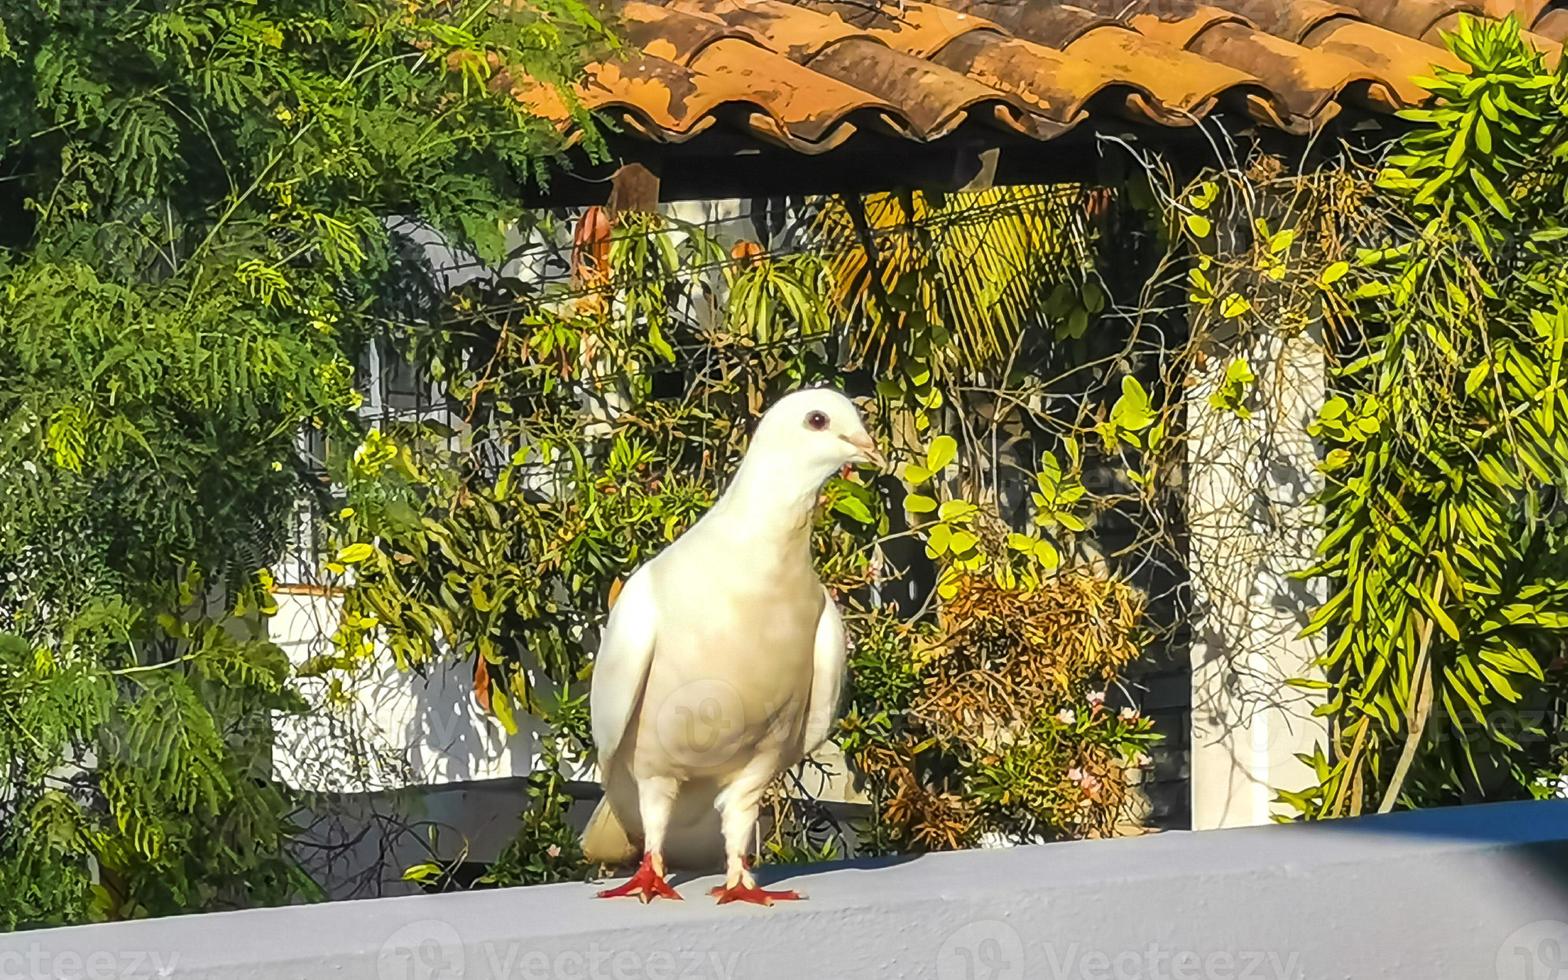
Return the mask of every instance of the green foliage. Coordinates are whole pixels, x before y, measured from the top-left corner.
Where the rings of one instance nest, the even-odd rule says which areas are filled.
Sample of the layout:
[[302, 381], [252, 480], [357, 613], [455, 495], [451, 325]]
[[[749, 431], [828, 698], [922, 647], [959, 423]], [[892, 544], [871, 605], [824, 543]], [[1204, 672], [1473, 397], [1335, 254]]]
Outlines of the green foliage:
[[574, 799], [566, 790], [566, 780], [561, 771], [561, 758], [558, 745], [549, 743], [528, 782], [526, 806], [521, 815], [517, 832], [497, 860], [480, 880], [484, 884], [502, 886], [547, 883], [585, 878], [590, 868], [582, 854], [580, 836], [568, 817]]
[[[1087, 531], [1088, 526], [1076, 511], [1086, 492], [1077, 470], [1081, 463], [1077, 439], [1066, 439], [1066, 446], [1074, 471], [1065, 473], [1054, 451], [1043, 452], [1039, 469], [1032, 477], [1035, 488], [1029, 495], [1034, 508], [1032, 527], [1027, 531], [1006, 530], [982, 504], [955, 494], [938, 501], [939, 487], [951, 482], [959, 452], [957, 440], [943, 434], [932, 440], [921, 463], [906, 464], [902, 475], [911, 492], [904, 497], [905, 510], [925, 520], [917, 528], [925, 543], [925, 554], [940, 566], [935, 590], [941, 599], [954, 599], [965, 575], [987, 571], [1003, 588], [1039, 588], [1043, 578], [1056, 573], [1062, 562], [1058, 545], [1065, 534]], [[1050, 531], [1058, 540], [1042, 536], [1036, 528]], [[998, 542], [1005, 537], [1005, 550]]]
[[732, 273], [727, 303], [730, 325], [759, 343], [766, 344], [787, 338], [798, 340], [822, 334], [828, 330], [828, 311], [819, 300], [826, 288], [827, 274], [821, 258], [809, 252], [773, 260], [752, 262], [741, 267]]
[[[841, 726], [840, 744], [872, 803], [872, 817], [857, 833], [861, 846], [874, 852], [963, 848], [988, 837], [1024, 842], [1067, 836], [1110, 835], [1124, 814], [1130, 776], [1150, 763], [1144, 751], [1159, 739], [1136, 710], [1107, 711], [1104, 689], [1137, 653], [1143, 630], [1142, 596], [1125, 583], [1063, 567], [1062, 551], [1088, 526], [1082, 455], [1076, 436], [1063, 440], [1068, 466], [1048, 449], [1030, 478], [1031, 527], [1014, 530], [984, 498], [953, 491], [961, 469], [959, 440], [941, 434], [903, 472], [906, 510], [922, 521], [915, 528], [937, 570], [935, 593], [941, 601], [938, 623], [873, 614], [857, 635], [851, 659], [851, 707]], [[1133, 444], [1155, 419], [1143, 387], [1129, 377], [1110, 416]]]
[[1245, 402], [1251, 385], [1256, 379], [1246, 359], [1238, 357], [1228, 363], [1221, 385], [1210, 395], [1209, 404], [1218, 409], [1230, 412], [1244, 419], [1251, 418], [1251, 413]]
[[1401, 116], [1422, 125], [1403, 141], [1401, 152], [1391, 157], [1380, 183], [1395, 193], [1410, 194], [1411, 218], [1442, 216], [1460, 222], [1484, 251], [1514, 228], [1528, 228], [1549, 198], [1543, 193], [1562, 184], [1555, 173], [1565, 156], [1563, 137], [1563, 80], [1560, 73], [1545, 71], [1543, 55], [1521, 37], [1516, 19], [1500, 23], [1465, 18], [1448, 41], [1449, 48], [1474, 70], [1469, 73], [1437, 68], [1436, 77], [1421, 80], [1439, 102], [1435, 108], [1404, 111]]
[[1061, 837], [1110, 835], [1123, 815], [1130, 772], [1149, 763], [1144, 751], [1158, 740], [1148, 719], [1133, 709], [1112, 710], [1105, 705], [1105, 687], [1138, 652], [1142, 597], [1125, 584], [1073, 572], [1025, 586], [1000, 584], [993, 575], [958, 574], [938, 625], [900, 622], [888, 614], [872, 616], [857, 635], [850, 661], [851, 692], [838, 740], [872, 802], [872, 816], [856, 832], [862, 848], [874, 853], [937, 850], [973, 846], [988, 836], [1022, 843]]
[[1379, 180], [1383, 201], [1397, 217], [1394, 239], [1321, 276], [1353, 302], [1364, 333], [1363, 349], [1339, 372], [1345, 393], [1327, 402], [1313, 431], [1328, 443], [1324, 503], [1328, 518], [1319, 564], [1307, 573], [1333, 582], [1333, 594], [1307, 627], [1331, 637], [1321, 679], [1300, 682], [1327, 691], [1323, 712], [1334, 719], [1334, 743], [1311, 759], [1318, 785], [1281, 797], [1310, 817], [1527, 794], [1541, 772], [1561, 771], [1560, 719], [1554, 707], [1564, 688], [1560, 657], [1568, 619], [1568, 565], [1564, 564], [1563, 494], [1568, 491], [1568, 398], [1562, 389], [1568, 333], [1568, 283], [1563, 228], [1568, 90], [1512, 25], [1465, 20], [1449, 45], [1473, 67], [1469, 75], [1445, 71], [1426, 83], [1438, 97], [1436, 108], [1405, 114], [1415, 123]]
[[1121, 442], [1139, 449], [1147, 448], [1152, 449], [1158, 444], [1163, 427], [1156, 426], [1157, 416], [1148, 393], [1137, 378], [1127, 374], [1122, 380], [1121, 396], [1113, 403], [1108, 417], [1096, 427], [1108, 452], [1113, 451]]
[[[485, 697], [509, 731], [515, 729], [513, 707], [535, 714], [547, 713], [527, 679], [532, 669], [563, 682], [576, 678], [583, 668], [581, 632], [603, 615], [611, 584], [689, 526], [713, 499], [708, 487], [680, 474], [659, 475], [651, 447], [625, 434], [615, 437], [602, 460], [589, 460], [572, 434], [545, 435], [517, 450], [495, 477], [474, 468], [472, 437], [452, 452], [440, 436], [420, 426], [408, 426], [406, 445], [392, 446], [389, 437], [373, 432], [366, 446], [390, 447], [398, 463], [373, 473], [359, 462], [350, 463], [349, 499], [355, 505], [343, 512], [341, 533], [354, 542], [338, 553], [340, 564], [354, 558], [354, 579], [335, 644], [362, 663], [373, 655], [373, 637], [380, 636], [401, 667], [424, 667], [438, 659], [443, 643], [459, 642], [462, 652], [483, 659], [489, 684]], [[529, 475], [542, 469], [558, 470], [558, 492], [547, 496], [530, 487]], [[512, 429], [510, 418], [497, 418], [496, 427]]]
[[392, 216], [423, 222], [482, 255], [497, 257], [523, 183], [536, 177], [561, 144], [553, 129], [525, 114], [507, 92], [504, 72], [562, 81], [604, 37], [595, 20], [572, 0], [546, 0], [523, 7], [474, 2], [385, 4], [319, 0], [19, 3], [0, 8], [0, 313], [0, 687], [0, 768], [0, 927], [170, 913], [311, 896], [286, 850], [294, 801], [271, 781], [272, 716], [302, 710], [284, 654], [266, 638], [265, 617], [275, 610], [266, 569], [278, 556], [290, 507], [314, 483], [294, 444], [302, 427], [342, 433], [356, 404], [352, 364], [362, 340], [378, 328], [399, 243]]
[[950, 194], [918, 190], [826, 199], [814, 217], [811, 236], [827, 257], [831, 305], [839, 317], [856, 324], [851, 355], [876, 367], [878, 394], [911, 409], [917, 430], [924, 433], [945, 403], [941, 380], [1005, 365], [1031, 330], [1049, 324], [1063, 336], [1082, 337], [1105, 305], [1104, 291], [1085, 277], [1083, 218], [1086, 196], [1084, 187], [998, 187], [975, 193]]

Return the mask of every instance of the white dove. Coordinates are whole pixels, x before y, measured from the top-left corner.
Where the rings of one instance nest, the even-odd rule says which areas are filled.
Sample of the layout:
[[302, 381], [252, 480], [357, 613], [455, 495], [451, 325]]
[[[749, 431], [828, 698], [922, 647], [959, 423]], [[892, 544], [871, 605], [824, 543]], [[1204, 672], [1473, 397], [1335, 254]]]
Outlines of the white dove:
[[858, 462], [884, 463], [853, 404], [836, 390], [812, 389], [788, 394], [764, 414], [731, 485], [703, 518], [627, 580], [608, 618], [593, 672], [590, 707], [605, 795], [583, 833], [584, 855], [605, 864], [630, 861], [642, 846], [642, 865], [628, 882], [598, 895], [681, 898], [663, 878], [668, 866], [700, 871], [726, 865], [725, 885], [712, 890], [720, 904], [736, 901], [764, 904], [801, 895], [758, 888], [745, 860], [764, 791], [772, 780], [825, 742], [837, 711], [845, 669], [846, 643], [839, 611], [812, 568], [810, 548], [813, 511], [824, 483], [843, 467]]

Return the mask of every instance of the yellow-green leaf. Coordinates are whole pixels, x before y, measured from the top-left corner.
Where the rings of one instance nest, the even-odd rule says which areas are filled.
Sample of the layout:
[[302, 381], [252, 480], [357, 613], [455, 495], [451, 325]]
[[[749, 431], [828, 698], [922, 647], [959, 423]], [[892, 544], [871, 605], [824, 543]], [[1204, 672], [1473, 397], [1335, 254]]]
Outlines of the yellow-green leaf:
[[1325, 268], [1320, 276], [1319, 282], [1325, 286], [1332, 285], [1345, 277], [1350, 272], [1350, 263], [1343, 261], [1338, 261]]
[[508, 735], [515, 735], [517, 731], [515, 718], [508, 694], [504, 691], [493, 688], [491, 692], [491, 707], [493, 713]]
[[933, 440], [928, 450], [926, 468], [933, 473], [938, 472], [946, 467], [957, 457], [957, 442], [953, 437], [945, 434], [937, 437]]
[[963, 500], [950, 500], [942, 503], [937, 514], [941, 520], [954, 523], [965, 523], [972, 519], [979, 509], [976, 504]]
[[1449, 638], [1456, 641], [1460, 639], [1460, 634], [1456, 623], [1441, 607], [1433, 598], [1424, 593], [1418, 593], [1424, 606], [1437, 624]]
[[362, 542], [349, 545], [340, 550], [337, 556], [337, 561], [344, 565], [350, 565], [357, 564], [371, 557], [375, 552], [374, 545]]
[[1234, 319], [1244, 315], [1252, 309], [1252, 305], [1248, 299], [1237, 292], [1231, 292], [1222, 302], [1220, 308], [1221, 315], [1228, 319]]
[[965, 555], [978, 544], [978, 537], [970, 531], [958, 530], [951, 534], [948, 544], [949, 550], [956, 556]]
[[1060, 566], [1060, 556], [1053, 544], [1047, 540], [1042, 539], [1035, 543], [1033, 552], [1034, 558], [1049, 572], [1054, 571]]
[[905, 507], [909, 512], [918, 514], [934, 512], [939, 508], [936, 500], [928, 496], [920, 494], [911, 494], [906, 497], [904, 503]]
[[938, 524], [931, 528], [927, 540], [927, 555], [933, 559], [939, 557], [947, 552], [953, 536], [951, 528], [945, 524]]

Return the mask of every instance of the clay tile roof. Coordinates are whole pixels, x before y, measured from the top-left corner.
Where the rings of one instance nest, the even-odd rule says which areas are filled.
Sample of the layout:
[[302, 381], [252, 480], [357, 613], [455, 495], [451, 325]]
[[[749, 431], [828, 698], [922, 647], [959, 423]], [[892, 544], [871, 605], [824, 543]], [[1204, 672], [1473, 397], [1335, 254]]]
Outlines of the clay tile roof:
[[[990, 127], [1040, 140], [1051, 139], [1098, 115], [1169, 127], [1192, 126], [1220, 107], [1246, 112], [1262, 124], [1298, 133], [1315, 131], [1348, 107], [1388, 113], [1421, 101], [1425, 93], [1411, 80], [1437, 64], [1458, 67], [1440, 43], [1462, 14], [1516, 18], [1554, 63], [1568, 34], [1568, 0], [904, 0], [622, 0], [618, 9], [629, 50], [616, 62], [592, 66], [579, 92], [583, 102], [630, 132], [653, 141], [678, 142], [719, 127], [803, 152], [824, 153], [866, 128], [916, 141], [933, 141], [964, 126]], [[561, 102], [537, 86], [519, 85], [514, 91], [536, 109], [571, 125]]]

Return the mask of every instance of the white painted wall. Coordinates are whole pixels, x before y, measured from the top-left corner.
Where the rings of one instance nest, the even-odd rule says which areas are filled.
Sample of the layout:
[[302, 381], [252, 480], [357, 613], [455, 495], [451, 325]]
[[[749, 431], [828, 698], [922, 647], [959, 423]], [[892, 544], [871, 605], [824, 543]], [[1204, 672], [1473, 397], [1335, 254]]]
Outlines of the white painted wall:
[[[538, 756], [538, 732], [524, 717], [517, 733], [509, 736], [495, 719], [484, 712], [472, 696], [471, 665], [444, 662], [433, 665], [424, 676], [399, 670], [388, 652], [383, 651], [352, 687], [346, 705], [335, 705], [303, 717], [280, 716], [273, 772], [283, 783], [302, 789], [338, 793], [369, 792], [529, 775]], [[279, 611], [272, 621], [272, 635], [297, 665], [324, 651], [341, 613], [341, 599], [332, 595], [279, 594]], [[324, 684], [303, 681], [307, 695], [318, 704], [326, 704]]]
[[[1321, 584], [1292, 581], [1288, 574], [1312, 564], [1320, 510], [1307, 500], [1321, 485], [1317, 448], [1306, 430], [1322, 405], [1326, 381], [1324, 353], [1317, 330], [1263, 331], [1244, 346], [1217, 348], [1194, 374], [1185, 396], [1188, 442], [1189, 565], [1194, 599], [1191, 759], [1192, 818], [1194, 830], [1264, 824], [1281, 809], [1272, 802], [1276, 788], [1300, 789], [1314, 782], [1311, 770], [1294, 757], [1326, 739], [1326, 721], [1312, 716], [1318, 698], [1286, 684], [1290, 678], [1313, 676], [1312, 662], [1324, 651], [1324, 636], [1302, 639], [1298, 635], [1312, 609], [1322, 602]], [[1249, 420], [1211, 406], [1208, 397], [1222, 384], [1229, 361], [1245, 355], [1256, 377]]]

